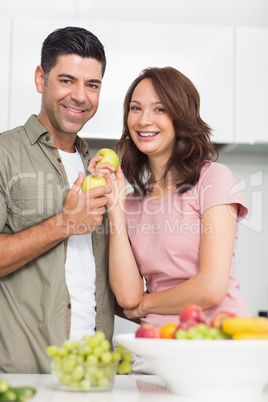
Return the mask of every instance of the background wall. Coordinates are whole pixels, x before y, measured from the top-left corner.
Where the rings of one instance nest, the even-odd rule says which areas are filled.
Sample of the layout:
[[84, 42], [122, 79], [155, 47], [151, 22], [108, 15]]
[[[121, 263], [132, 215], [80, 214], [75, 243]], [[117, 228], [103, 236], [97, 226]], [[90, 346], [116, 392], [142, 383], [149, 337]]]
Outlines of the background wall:
[[166, 0], [163, 2], [159, 0], [135, 0], [134, 2], [122, 0], [48, 0], [44, 2], [41, 0], [0, 0], [0, 17], [48, 18], [46, 19], [58, 18], [75, 18], [77, 19], [94, 18], [94, 20], [120, 21], [161, 22], [173, 23], [226, 25], [261, 26], [268, 26], [267, 16], [268, 12], [268, 5], [267, 0]]
[[[49, 0], [45, 2], [38, 0], [12, 0], [7, 1], [0, 0], [0, 18], [28, 19], [61, 20], [83, 20], [115, 22], [120, 21], [125, 23], [125, 32], [122, 32], [127, 42], [128, 36], [128, 22], [138, 22], [158, 24], [169, 24], [202, 25], [242, 27], [268, 27], [268, 0], [165, 0], [165, 2], [154, 0], [137, 0], [130, 2], [123, 0]], [[237, 263], [237, 274], [240, 280], [242, 292], [248, 301], [252, 314], [257, 315], [259, 310], [268, 310], [268, 260], [266, 252], [267, 246], [267, 227], [268, 219], [266, 206], [268, 197], [268, 166], [267, 157], [268, 131], [265, 140], [261, 146], [252, 147], [249, 143], [238, 147], [234, 144], [222, 145], [220, 149], [220, 162], [224, 163], [230, 167], [237, 180], [249, 207], [249, 216], [240, 225], [236, 259]], [[89, 142], [92, 156], [100, 148], [104, 146], [114, 147], [115, 140], [90, 139]], [[136, 326], [116, 318], [116, 332], [125, 332], [134, 331]], [[22, 44], [22, 54], [31, 50], [31, 41]], [[8, 84], [2, 78], [0, 85], [0, 92]], [[267, 49], [263, 48], [263, 57], [267, 62]], [[4, 45], [6, 38], [1, 38], [1, 49]], [[20, 75], [20, 62], [15, 67]], [[122, 55], [118, 54], [118, 64]], [[115, 80], [121, 79], [116, 75]], [[247, 120], [247, 114], [243, 117]]]

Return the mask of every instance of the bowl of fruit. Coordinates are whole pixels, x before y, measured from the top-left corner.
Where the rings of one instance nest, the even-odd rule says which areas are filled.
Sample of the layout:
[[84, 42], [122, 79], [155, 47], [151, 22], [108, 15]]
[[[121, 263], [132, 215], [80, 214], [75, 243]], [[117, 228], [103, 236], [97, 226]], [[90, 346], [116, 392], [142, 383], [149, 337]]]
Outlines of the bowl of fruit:
[[107, 391], [112, 389], [115, 375], [118, 374], [128, 374], [132, 369], [131, 360], [132, 362], [132, 354], [126, 351], [124, 347], [120, 345], [111, 351], [111, 343], [105, 338], [105, 334], [101, 331], [97, 331], [94, 336], [84, 336], [83, 341], [79, 342], [73, 342], [69, 340], [65, 340], [61, 346], [51, 345], [47, 347], [46, 354], [52, 358], [51, 368], [56, 388], [66, 391], [82, 391], [86, 392], [91, 391]]
[[132, 352], [148, 359], [154, 372], [160, 376], [165, 382], [170, 391], [176, 394], [188, 396], [214, 396], [228, 397], [249, 396], [261, 394], [268, 382], [268, 319], [262, 317], [242, 318], [228, 312], [220, 312], [208, 323], [200, 307], [193, 305], [186, 307], [181, 313], [179, 325], [172, 323], [167, 324], [159, 329], [143, 323], [134, 334], [120, 334], [116, 336], [116, 341]]

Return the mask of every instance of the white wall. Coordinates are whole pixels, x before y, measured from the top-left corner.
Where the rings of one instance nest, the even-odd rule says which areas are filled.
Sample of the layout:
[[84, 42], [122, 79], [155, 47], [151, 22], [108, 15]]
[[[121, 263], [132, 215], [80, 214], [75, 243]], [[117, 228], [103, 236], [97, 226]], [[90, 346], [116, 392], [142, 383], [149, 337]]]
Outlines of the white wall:
[[[158, 23], [201, 24], [236, 26], [253, 26], [268, 27], [268, 0], [165, 0], [165, 2], [154, 0], [136, 0], [132, 2], [123, 0], [49, 0], [45, 2], [40, 0], [0, 0], [0, 17], [17, 18], [71, 19], [84, 20], [88, 18], [101, 21], [133, 21]], [[259, 310], [268, 310], [268, 259], [266, 254], [268, 218], [266, 209], [268, 193], [268, 172], [267, 153], [249, 153], [249, 148], [243, 154], [236, 150], [228, 153], [221, 152], [220, 161], [227, 164], [231, 169], [241, 186], [243, 194], [250, 208], [249, 217], [240, 225], [237, 252], [237, 273], [241, 283], [241, 289], [249, 303], [252, 314], [256, 315]], [[129, 325], [124, 321], [116, 319], [115, 333], [133, 331], [137, 325]], [[91, 153], [94, 154], [96, 150], [103, 146], [103, 142], [91, 141], [92, 147]], [[29, 44], [24, 42], [25, 49], [29, 49]], [[127, 36], [127, 29], [122, 34]], [[115, 142], [108, 142], [112, 147]], [[0, 85], [0, 91], [3, 84], [3, 79]]]
[[119, 0], [46, 0], [45, 2], [42, 0], [0, 0], [0, 17], [7, 17], [42, 18], [75, 18], [79, 19], [92, 18], [95, 20], [144, 21], [189, 24], [237, 25], [252, 26], [268, 26], [268, 4], [267, 0], [164, 0], [137, 0], [133, 1]]

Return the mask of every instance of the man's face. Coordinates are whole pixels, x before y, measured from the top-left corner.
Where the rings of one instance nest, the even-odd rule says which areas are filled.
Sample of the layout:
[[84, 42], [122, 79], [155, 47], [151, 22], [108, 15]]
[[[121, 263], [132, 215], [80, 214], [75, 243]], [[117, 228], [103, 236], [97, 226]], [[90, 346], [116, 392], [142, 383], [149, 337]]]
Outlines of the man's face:
[[100, 62], [92, 58], [83, 58], [75, 54], [58, 56], [57, 64], [51, 70], [48, 75], [46, 81], [42, 69], [39, 65], [36, 71], [36, 83], [38, 78], [38, 68], [40, 73], [39, 84], [36, 84], [38, 92], [42, 93], [42, 102], [41, 111], [38, 117], [39, 121], [56, 137], [61, 137], [67, 134], [77, 134], [83, 127], [86, 122], [93, 117], [97, 110], [98, 106], [102, 77], [102, 66]]

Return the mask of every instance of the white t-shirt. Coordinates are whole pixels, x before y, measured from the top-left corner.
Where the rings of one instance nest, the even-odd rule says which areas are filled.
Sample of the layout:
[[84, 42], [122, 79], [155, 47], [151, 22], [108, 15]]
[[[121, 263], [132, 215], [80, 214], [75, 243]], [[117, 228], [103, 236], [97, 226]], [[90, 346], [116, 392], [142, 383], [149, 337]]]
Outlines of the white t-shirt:
[[[68, 238], [67, 255], [65, 266], [66, 281], [71, 300], [71, 319], [70, 340], [75, 341], [80, 341], [85, 334], [92, 335], [95, 333], [96, 304], [95, 295], [95, 279], [96, 275], [91, 233], [80, 235], [73, 235]], [[66, 172], [70, 188], [78, 177], [79, 172], [85, 173], [84, 166], [80, 155], [78, 151], [74, 153], [69, 153], [59, 150], [59, 153]]]

